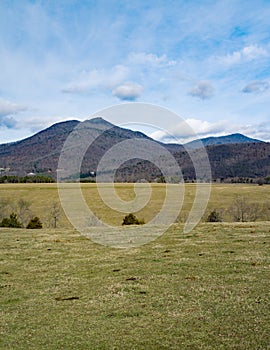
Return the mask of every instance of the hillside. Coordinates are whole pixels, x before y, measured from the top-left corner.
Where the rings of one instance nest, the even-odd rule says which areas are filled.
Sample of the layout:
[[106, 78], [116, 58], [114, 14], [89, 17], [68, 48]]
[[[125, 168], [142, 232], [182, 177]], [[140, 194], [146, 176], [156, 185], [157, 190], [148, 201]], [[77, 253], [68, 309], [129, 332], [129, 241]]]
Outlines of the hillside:
[[9, 174], [21, 175], [25, 175], [26, 173], [33, 172], [39, 173], [45, 171], [55, 171], [56, 169], [60, 152], [66, 139], [70, 133], [79, 122], [75, 120], [67, 121], [55, 124], [48, 128], [30, 137], [20, 141], [6, 144], [0, 145], [0, 164], [1, 168], [10, 168]]
[[[153, 140], [144, 134], [115, 126], [101, 118], [94, 118], [81, 123], [75, 120], [58, 123], [28, 138], [18, 142], [0, 145], [0, 168], [10, 169], [3, 174], [14, 175], [25, 175], [31, 172], [38, 174], [45, 174], [50, 173], [55, 179], [60, 153], [65, 141], [74, 128], [80, 125], [84, 128], [86, 137], [95, 135], [95, 140], [86, 152], [81, 168], [81, 173], [86, 176], [91, 171], [95, 171], [102, 156], [115, 145], [122, 141], [135, 138], [142, 140], [142, 144], [152, 140], [153, 145], [161, 145], [173, 154], [180, 165], [185, 179], [190, 180], [195, 178], [194, 170], [189, 156], [185, 148], [189, 149], [189, 152], [195, 152], [198, 145], [198, 140], [185, 145], [163, 144]], [[213, 179], [222, 179], [240, 177], [256, 178], [265, 177], [270, 174], [270, 143], [261, 142], [239, 134], [234, 134], [226, 136], [201, 139], [208, 153], [211, 166]], [[162, 176], [161, 171], [150, 162], [140, 159], [133, 159], [126, 162], [117, 170], [116, 181], [139, 181], [143, 179], [153, 181]], [[76, 158], [78, 153], [75, 143], [71, 158]], [[160, 154], [156, 154], [157, 159]]]
[[[259, 142], [259, 143], [228, 144], [222, 145], [205, 146], [207, 151], [211, 167], [212, 175], [212, 179], [222, 181], [226, 179], [249, 178], [264, 178], [270, 175], [270, 143]], [[135, 164], [128, 163], [121, 167], [117, 172], [117, 181], [137, 181], [143, 178], [149, 180], [150, 176], [153, 179], [162, 176], [161, 172], [154, 165], [144, 161], [139, 161]], [[184, 179], [190, 181], [196, 178], [194, 168], [188, 153], [186, 151], [174, 152], [174, 156], [181, 167]], [[196, 152], [196, 149], [195, 149], [190, 152]]]
[[[0, 168], [10, 168], [8, 175], [24, 175], [30, 172], [39, 173], [45, 173], [50, 172], [55, 178], [60, 153], [65, 142], [68, 136], [81, 122], [74, 120], [55, 124], [48, 128], [26, 139], [17, 142], [0, 145]], [[88, 151], [85, 156], [85, 160], [83, 164], [85, 171], [96, 168], [99, 160], [106, 150], [121, 141], [135, 137], [138, 138], [150, 139], [141, 132], [136, 132], [115, 126], [101, 118], [95, 118], [86, 121], [82, 124], [85, 130], [89, 135], [99, 135]], [[75, 152], [74, 157], [77, 157]]]
[[[265, 177], [270, 174], [270, 143], [259, 142], [253, 143], [247, 143], [243, 143], [205, 146], [206, 148], [211, 166], [212, 173], [212, 177], [214, 180], [218, 179], [235, 178], [239, 177], [248, 178], [258, 178]], [[179, 163], [183, 162], [186, 165], [183, 167], [185, 175], [189, 179], [195, 176], [192, 165], [188, 158], [187, 154], [184, 152], [176, 153], [175, 155]]]

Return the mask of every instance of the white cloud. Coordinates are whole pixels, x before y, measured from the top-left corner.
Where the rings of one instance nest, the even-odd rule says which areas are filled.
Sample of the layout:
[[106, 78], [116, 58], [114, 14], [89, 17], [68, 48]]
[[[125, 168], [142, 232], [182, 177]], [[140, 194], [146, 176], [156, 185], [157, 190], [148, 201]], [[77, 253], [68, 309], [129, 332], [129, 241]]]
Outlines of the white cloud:
[[204, 99], [208, 99], [212, 97], [214, 92], [214, 91], [213, 87], [211, 83], [207, 81], [199, 81], [189, 92], [189, 94], [194, 97], [197, 97], [204, 100]]
[[111, 90], [116, 86], [124, 81], [128, 76], [129, 72], [127, 67], [123, 65], [117, 65], [108, 70], [98, 70], [96, 69], [88, 71], [89, 70], [83, 70], [79, 75], [77, 79], [66, 86], [61, 90], [64, 93], [81, 94], [86, 93], [98, 88]]
[[15, 119], [12, 116], [20, 112], [26, 111], [27, 107], [3, 100], [0, 100], [0, 127], [5, 127], [10, 129], [15, 127], [17, 123]]
[[128, 82], [121, 85], [120, 85], [113, 90], [113, 95], [117, 97], [122, 100], [133, 101], [140, 97], [143, 89], [144, 88], [140, 85], [135, 83], [129, 82]]
[[154, 54], [150, 53], [141, 52], [137, 53], [133, 52], [129, 55], [129, 62], [133, 64], [144, 65], [150, 65], [155, 67], [168, 66], [174, 66], [177, 62], [174, 60], [170, 60], [166, 57], [168, 56], [164, 54], [162, 56], [158, 56]]
[[261, 123], [257, 123], [245, 125], [238, 126], [238, 132], [246, 135], [250, 137], [255, 138], [261, 140], [270, 142], [270, 126], [269, 122], [263, 122]]
[[250, 124], [233, 124], [226, 121], [219, 121], [215, 123], [211, 123], [207, 121], [203, 120], [195, 119], [190, 118], [183, 121], [174, 127], [163, 131], [161, 130], [156, 131], [150, 134], [150, 138], [151, 137], [162, 142], [169, 143], [182, 143], [182, 144], [198, 139], [214, 136], [222, 136], [231, 134], [236, 133], [240, 133], [252, 138], [270, 142], [270, 124], [266, 122]]
[[201, 136], [202, 135], [207, 135], [211, 133], [214, 134], [219, 133], [224, 131], [224, 129], [226, 122], [222, 121], [217, 122], [215, 123], [211, 123], [207, 121], [190, 118], [188, 119], [186, 119], [186, 123], [190, 126], [195, 133]]
[[150, 135], [153, 138], [163, 142], [169, 143], [173, 142], [185, 143], [195, 139], [214, 135], [219, 134], [223, 134], [226, 128], [227, 124], [225, 121], [220, 121], [216, 123], [211, 123], [207, 121], [189, 118], [172, 127], [169, 127], [167, 131], [162, 131], [160, 130], [156, 131]]
[[54, 120], [56, 119], [55, 115], [54, 117], [50, 116], [43, 116], [37, 115], [34, 117], [29, 117], [25, 119], [17, 121], [16, 127], [19, 128], [23, 129], [27, 128], [28, 131], [32, 134], [44, 129], [50, 126], [59, 121], [65, 121], [61, 118], [60, 117], [58, 121]]
[[257, 81], [247, 84], [242, 90], [242, 92], [247, 93], [260, 93], [264, 92], [269, 89], [270, 86], [268, 82], [262, 81]]
[[265, 49], [264, 48], [257, 45], [249, 45], [238, 51], [234, 51], [234, 52], [225, 56], [221, 57], [218, 58], [219, 62], [223, 64], [228, 66], [236, 64], [240, 64], [240, 63], [252, 61], [258, 59], [269, 56], [269, 52]]
[[4, 100], [0, 100], [0, 117], [4, 117], [9, 115], [13, 115], [23, 111], [26, 111], [28, 108], [25, 106], [20, 105]]
[[78, 94], [85, 93], [90, 87], [88, 83], [82, 82], [78, 82], [76, 83], [72, 83], [67, 85], [66, 87], [62, 88], [61, 92], [63, 93], [72, 94]]

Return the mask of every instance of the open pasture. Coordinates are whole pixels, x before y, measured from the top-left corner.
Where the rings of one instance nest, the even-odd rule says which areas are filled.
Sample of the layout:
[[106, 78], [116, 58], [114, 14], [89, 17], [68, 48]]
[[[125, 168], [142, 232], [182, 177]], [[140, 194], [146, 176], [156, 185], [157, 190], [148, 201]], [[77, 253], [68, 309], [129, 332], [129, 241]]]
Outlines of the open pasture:
[[[258, 222], [270, 218], [270, 185], [261, 186], [246, 184], [212, 184], [211, 189], [211, 194], [205, 215], [202, 219], [204, 220], [207, 214], [212, 210], [216, 209], [220, 210], [225, 221], [231, 221], [229, 210], [237, 196], [243, 196], [250, 203], [253, 208], [257, 208], [265, 206], [269, 208], [258, 214]], [[13, 202], [19, 199], [24, 199], [31, 202], [31, 209], [34, 215], [39, 216], [46, 227], [49, 220], [51, 205], [55, 202], [59, 203], [58, 193], [56, 184], [0, 184], [0, 201], [7, 199]], [[100, 196], [96, 184], [81, 184], [82, 192], [86, 202], [94, 214], [107, 224], [119, 226], [122, 222], [125, 213], [115, 210], [106, 205]], [[142, 207], [136, 214], [140, 219], [144, 219], [147, 222], [153, 218], [161, 209], [163, 204], [166, 192], [164, 184], [151, 184], [151, 196], [148, 204]], [[181, 190], [183, 194], [183, 206], [177, 192], [173, 193], [170, 200], [173, 205], [179, 209], [179, 216], [177, 221], [181, 222], [185, 221], [192, 206], [194, 200], [196, 188], [196, 184], [187, 184], [183, 185], [167, 185], [170, 186], [181, 186]], [[134, 184], [114, 184], [114, 188], [118, 196], [125, 201], [131, 200], [135, 199]], [[58, 226], [62, 228], [73, 228], [62, 211], [59, 217]], [[137, 184], [141, 189], [145, 188], [148, 189], [148, 184]], [[67, 190], [74, 188], [74, 184], [66, 184]], [[111, 191], [113, 185], [103, 185]], [[71, 194], [70, 202], [75, 201]]]
[[[59, 221], [59, 228], [35, 230], [1, 228], [0, 234], [0, 349], [15, 349], [268, 349], [270, 344], [269, 271], [270, 262], [269, 251], [270, 222], [242, 223], [200, 223], [190, 234], [184, 234], [182, 223], [173, 224], [163, 236], [141, 247], [130, 249], [115, 249], [96, 244], [71, 228], [64, 214]], [[6, 185], [0, 186], [1, 199], [17, 200], [21, 198], [31, 201], [33, 213], [45, 220], [46, 210], [52, 202], [59, 201], [56, 184]], [[235, 195], [244, 195], [256, 206], [269, 199], [270, 186], [234, 185], [214, 185], [207, 211], [217, 208], [226, 208], [232, 204]], [[98, 194], [95, 184], [84, 184], [82, 188], [86, 200], [99, 217], [111, 224], [120, 225], [123, 214], [114, 212], [103, 204]], [[152, 204], [137, 214], [146, 219], [158, 211], [164, 196], [164, 185], [153, 185]], [[116, 184], [116, 191], [125, 200], [134, 198], [133, 186], [129, 184]], [[185, 185], [185, 196], [183, 210], [189, 211], [195, 192], [195, 185]]]
[[[27, 230], [0, 228], [0, 349], [175, 349], [269, 349], [270, 319], [269, 286], [270, 270], [270, 225], [268, 221], [251, 223], [201, 223], [191, 232], [184, 235], [182, 223], [173, 224], [165, 234], [148, 244], [133, 249], [116, 249], [96, 244], [70, 227], [67, 218], [63, 215], [56, 229]], [[0, 185], [1, 199], [17, 200], [21, 198], [32, 202], [31, 210], [45, 221], [47, 209], [52, 201], [59, 201], [56, 184]], [[232, 204], [234, 196], [243, 195], [255, 205], [269, 200], [270, 186], [234, 185], [213, 185], [207, 211], [217, 208], [227, 208]], [[83, 184], [82, 189], [87, 202], [102, 220], [120, 226], [123, 214], [117, 213], [104, 205], [98, 195], [95, 184]], [[159, 209], [164, 196], [164, 185], [153, 185], [152, 204], [137, 214], [147, 219], [154, 215]], [[125, 200], [134, 198], [133, 186], [129, 184], [118, 184], [115, 191]], [[190, 209], [195, 191], [195, 185], [185, 185], [184, 212]]]
[[189, 234], [183, 234], [181, 224], [175, 224], [160, 238], [139, 248], [127, 249], [113, 249], [96, 244], [71, 229], [48, 229], [36, 230], [14, 229], [0, 229], [0, 349], [6, 350], [27, 349], [234, 349], [269, 349], [270, 339], [270, 314], [269, 293], [270, 261], [270, 225], [266, 222], [256, 223], [233, 223], [201, 224]]

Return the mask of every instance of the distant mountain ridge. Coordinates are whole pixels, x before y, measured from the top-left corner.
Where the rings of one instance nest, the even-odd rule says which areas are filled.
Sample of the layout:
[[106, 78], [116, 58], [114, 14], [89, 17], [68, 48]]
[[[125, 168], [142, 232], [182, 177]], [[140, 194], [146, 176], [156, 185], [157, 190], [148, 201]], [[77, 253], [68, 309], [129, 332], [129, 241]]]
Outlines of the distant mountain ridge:
[[263, 141], [256, 139], [251, 138], [239, 133], [235, 133], [228, 135], [215, 137], [211, 137], [203, 138], [199, 140], [195, 140], [184, 144], [184, 146], [189, 148], [190, 149], [200, 148], [202, 143], [205, 146], [216, 145], [229, 144], [244, 143], [263, 142]]
[[[195, 176], [186, 149], [195, 151], [202, 144], [206, 147], [209, 157], [212, 170], [213, 178], [222, 178], [242, 176], [255, 177], [270, 175], [270, 143], [266, 143], [259, 140], [249, 138], [241, 134], [235, 134], [218, 137], [211, 137], [200, 140], [196, 140], [184, 145], [172, 144], [164, 144], [154, 140], [141, 132], [122, 128], [114, 125], [100, 117], [81, 122], [73, 120], [57, 123], [21, 141], [0, 145], [0, 166], [2, 173], [12, 175], [25, 175], [31, 172], [38, 174], [45, 174], [49, 173], [56, 179], [58, 161], [60, 153], [67, 138], [73, 130], [81, 125], [90, 133], [98, 135], [86, 153], [81, 168], [81, 174], [96, 170], [100, 159], [111, 147], [122, 141], [134, 138], [151, 141], [166, 148], [175, 156], [186, 178], [191, 179]], [[117, 173], [117, 181], [137, 181], [143, 178], [151, 181], [162, 175], [158, 169], [149, 162], [142, 160], [132, 160], [122, 166]], [[6, 173], [5, 169], [10, 169]]]

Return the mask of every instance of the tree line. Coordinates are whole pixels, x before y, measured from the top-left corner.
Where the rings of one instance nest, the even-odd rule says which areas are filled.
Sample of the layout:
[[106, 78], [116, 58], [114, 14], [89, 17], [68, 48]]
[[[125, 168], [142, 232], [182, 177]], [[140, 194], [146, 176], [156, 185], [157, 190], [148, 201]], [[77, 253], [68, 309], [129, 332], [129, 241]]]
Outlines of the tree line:
[[54, 183], [55, 181], [51, 176], [41, 175], [29, 175], [25, 176], [7, 175], [2, 175], [4, 176], [0, 176], [0, 183]]

